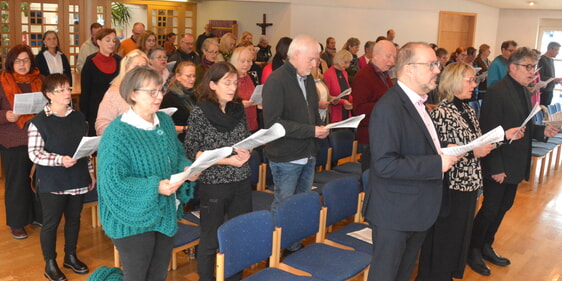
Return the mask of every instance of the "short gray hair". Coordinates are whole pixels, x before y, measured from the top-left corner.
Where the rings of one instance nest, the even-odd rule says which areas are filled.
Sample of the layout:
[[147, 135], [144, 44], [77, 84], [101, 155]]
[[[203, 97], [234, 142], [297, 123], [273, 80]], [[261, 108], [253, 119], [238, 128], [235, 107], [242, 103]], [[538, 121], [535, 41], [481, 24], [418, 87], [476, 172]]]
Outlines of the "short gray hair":
[[149, 67], [145, 66], [139, 66], [134, 68], [125, 75], [120, 85], [119, 89], [121, 97], [130, 105], [134, 105], [135, 103], [131, 98], [131, 94], [137, 89], [142, 87], [148, 83], [153, 82], [157, 85], [162, 85], [162, 78], [160, 74], [155, 70]]
[[509, 58], [509, 64], [519, 64], [519, 63], [527, 58], [530, 58], [535, 61], [538, 61], [539, 57], [539, 55], [538, 55], [532, 51], [533, 50], [527, 47], [521, 47], [519, 48], [518, 48], [513, 52]]
[[308, 50], [312, 42], [316, 44], [317, 52], [319, 53], [321, 52], [321, 48], [319, 43], [311, 37], [307, 35], [297, 35], [292, 41], [289, 46], [288, 53], [287, 51], [287, 56], [290, 60], [294, 54], [297, 50], [302, 52]]

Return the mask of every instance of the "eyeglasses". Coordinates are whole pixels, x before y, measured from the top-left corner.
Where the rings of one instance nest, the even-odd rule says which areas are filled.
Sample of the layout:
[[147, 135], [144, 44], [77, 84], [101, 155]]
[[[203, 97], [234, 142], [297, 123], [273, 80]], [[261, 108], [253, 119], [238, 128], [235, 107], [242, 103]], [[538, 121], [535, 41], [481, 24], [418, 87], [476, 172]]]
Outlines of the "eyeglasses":
[[478, 77], [470, 77], [468, 78], [463, 78], [463, 79], [468, 81], [471, 82], [478, 83]]
[[435, 62], [425, 63], [418, 62], [416, 63], [408, 63], [408, 65], [414, 64], [415, 65], [424, 65], [429, 66], [429, 70], [431, 71], [435, 70], [435, 69], [440, 67], [441, 64], [440, 61], [433, 61]]
[[516, 64], [516, 65], [525, 67], [527, 71], [531, 71], [536, 69], [537, 68], [537, 64], [525, 64], [527, 65], [520, 64]]
[[162, 90], [160, 89], [155, 89], [151, 90], [145, 89], [134, 89], [134, 91], [146, 92], [147, 93], [152, 97], [156, 97], [160, 94], [162, 94]]
[[166, 59], [167, 61], [168, 57], [169, 56], [155, 56], [157, 57], [153, 57], [153, 59]]
[[26, 64], [30, 63], [31, 60], [28, 58], [24, 58], [26, 59], [15, 59], [14, 64]]
[[52, 93], [57, 94], [65, 92], [71, 92], [73, 88], [71, 87], [67, 87], [69, 88], [61, 89], [57, 89], [52, 91]]
[[215, 55], [219, 53], [218, 51], [206, 51], [207, 53]]

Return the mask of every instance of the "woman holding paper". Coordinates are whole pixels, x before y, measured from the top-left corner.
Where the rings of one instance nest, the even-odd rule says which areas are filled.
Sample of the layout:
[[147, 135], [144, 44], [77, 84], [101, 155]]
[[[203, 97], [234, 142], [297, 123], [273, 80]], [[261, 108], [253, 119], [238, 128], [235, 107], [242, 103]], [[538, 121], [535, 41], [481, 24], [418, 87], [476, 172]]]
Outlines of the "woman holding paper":
[[[418, 273], [416, 281], [449, 281], [453, 278], [462, 278], [467, 259], [478, 190], [483, 184], [481, 168], [479, 159], [489, 154], [493, 148], [492, 143], [475, 149], [467, 153], [444, 175], [443, 188], [443, 196], [440, 214], [434, 226], [429, 229], [421, 251]], [[439, 86], [439, 99], [443, 101], [430, 113], [441, 143], [445, 146], [454, 145], [463, 145], [469, 143], [482, 135], [478, 121], [472, 108], [465, 102], [472, 97], [473, 89], [477, 86], [474, 67], [462, 62], [447, 65], [441, 75]], [[506, 136], [511, 139], [518, 128], [514, 128], [506, 131]]]
[[4, 70], [0, 75], [0, 152], [3, 164], [3, 174], [6, 178], [5, 183], [6, 224], [10, 227], [10, 232], [15, 239], [24, 239], [28, 237], [24, 227], [35, 221], [40, 222], [41, 218], [38, 202], [34, 202], [34, 196], [30, 186], [30, 180], [29, 176], [32, 164], [27, 155], [27, 134], [24, 128], [28, 121], [33, 118], [33, 114], [20, 115], [13, 112], [15, 96], [22, 93], [41, 92], [42, 78], [39, 71], [35, 66], [34, 58], [30, 46], [19, 44], [10, 49], [4, 61]]
[[[132, 108], [111, 122], [104, 132], [98, 151], [98, 186], [100, 219], [106, 235], [110, 237], [119, 252], [123, 268], [123, 281], [150, 280], [165, 280], [177, 226], [176, 220], [181, 218], [183, 211], [183, 205], [191, 199], [193, 183], [180, 181], [173, 183], [169, 180], [172, 175], [186, 170], [191, 163], [186, 157], [182, 145], [178, 140], [172, 119], [166, 113], [158, 112], [163, 94], [160, 90], [162, 79], [158, 72], [148, 67], [140, 66], [133, 69], [124, 76], [120, 86], [121, 96]], [[189, 181], [194, 181], [197, 177], [192, 177]], [[108, 270], [104, 268], [99, 271]]]
[[331, 122], [336, 122], [344, 120], [351, 117], [352, 103], [352, 99], [351, 94], [341, 98], [335, 98], [338, 96], [344, 91], [350, 88], [350, 86], [346, 69], [348, 68], [353, 57], [349, 51], [345, 50], [340, 50], [334, 55], [333, 64], [324, 74], [324, 80], [330, 91], [331, 101], [332, 104], [330, 114]]
[[76, 248], [80, 226], [80, 217], [85, 193], [94, 188], [95, 180], [94, 170], [89, 158], [73, 159], [72, 156], [78, 147], [83, 136], [87, 135], [88, 127], [84, 115], [80, 112], [74, 111], [70, 105], [71, 99], [71, 90], [68, 78], [62, 74], [51, 74], [44, 80], [42, 92], [49, 102], [44, 109], [30, 121], [28, 129], [28, 151], [29, 157], [33, 163], [37, 164], [36, 172], [37, 192], [41, 202], [43, 218], [40, 238], [42, 253], [46, 264], [44, 276], [51, 280], [66, 280], [65, 276], [60, 270], [56, 261], [56, 240], [58, 227], [63, 213], [65, 220], [65, 248], [64, 267], [72, 269], [75, 273], [82, 274], [88, 273], [88, 267], [77, 258]]
[[[198, 104], [191, 112], [188, 122], [188, 129], [186, 134], [185, 147], [188, 158], [194, 160], [204, 151], [233, 145], [249, 136], [244, 107], [241, 98], [237, 95], [238, 71], [228, 62], [216, 62], [206, 73], [198, 88]], [[231, 156], [223, 159], [203, 172], [199, 178], [200, 198], [201, 237], [198, 252], [198, 271], [201, 281], [207, 281], [214, 280], [215, 256], [218, 248], [217, 229], [224, 221], [251, 211], [252, 207], [251, 188], [249, 179], [250, 171], [248, 163], [250, 152], [244, 149], [234, 149], [235, 153]]]
[[238, 94], [242, 99], [246, 114], [246, 118], [250, 132], [254, 132], [259, 129], [258, 122], [258, 116], [257, 107], [251, 99], [250, 99], [255, 89], [255, 87], [251, 77], [248, 73], [252, 65], [253, 59], [253, 55], [247, 47], [239, 47], [234, 50], [230, 62], [236, 69], [238, 73]]

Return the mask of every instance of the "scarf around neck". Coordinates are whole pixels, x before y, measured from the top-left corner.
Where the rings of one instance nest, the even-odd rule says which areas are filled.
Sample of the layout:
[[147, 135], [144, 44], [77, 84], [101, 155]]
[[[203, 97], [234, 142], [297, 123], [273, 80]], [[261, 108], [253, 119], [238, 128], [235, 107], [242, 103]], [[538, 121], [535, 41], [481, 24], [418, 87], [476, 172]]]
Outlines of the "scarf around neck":
[[[42, 81], [40, 77], [40, 72], [38, 68], [35, 68], [31, 73], [23, 75], [16, 73], [8, 73], [4, 71], [0, 76], [0, 82], [4, 91], [6, 98], [10, 104], [13, 110], [14, 105], [15, 95], [17, 94], [21, 94], [21, 90], [18, 84], [30, 84], [32, 92], [40, 92], [42, 87]], [[19, 119], [16, 121], [16, 125], [21, 129], [23, 129], [26, 123], [33, 118], [34, 114], [28, 114], [24, 115], [21, 115]]]
[[226, 113], [224, 113], [220, 110], [219, 106], [215, 104], [208, 101], [203, 101], [198, 103], [198, 105], [202, 110], [205, 115], [212, 125], [220, 132], [228, 132], [232, 131], [244, 116], [245, 111], [243, 105], [239, 103], [228, 102], [225, 109]]

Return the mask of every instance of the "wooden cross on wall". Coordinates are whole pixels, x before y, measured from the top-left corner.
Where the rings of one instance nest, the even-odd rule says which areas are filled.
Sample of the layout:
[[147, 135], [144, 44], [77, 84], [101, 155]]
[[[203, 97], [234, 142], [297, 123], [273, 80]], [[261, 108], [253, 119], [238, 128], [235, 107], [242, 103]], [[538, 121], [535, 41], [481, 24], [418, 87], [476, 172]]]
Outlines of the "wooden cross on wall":
[[266, 14], [263, 14], [263, 22], [261, 23], [256, 23], [256, 25], [261, 27], [262, 31], [261, 33], [262, 35], [266, 35], [266, 28], [273, 25], [272, 23], [267, 23], [266, 18]]

